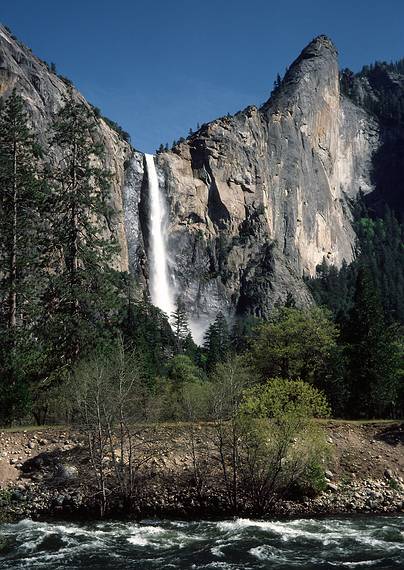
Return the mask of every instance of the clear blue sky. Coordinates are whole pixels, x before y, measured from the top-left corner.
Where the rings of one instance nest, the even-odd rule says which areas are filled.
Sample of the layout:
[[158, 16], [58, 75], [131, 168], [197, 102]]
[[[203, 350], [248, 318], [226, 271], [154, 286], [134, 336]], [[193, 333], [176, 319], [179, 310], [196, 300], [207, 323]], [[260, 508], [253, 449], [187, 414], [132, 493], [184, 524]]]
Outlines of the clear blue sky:
[[233, 113], [250, 104], [260, 104], [268, 98], [276, 73], [283, 71], [314, 36], [324, 33], [331, 37], [339, 49], [341, 65], [357, 70], [364, 64], [376, 60], [395, 60], [404, 56], [404, 0], [143, 0], [3, 0], [0, 7], [0, 21], [5, 24], [42, 59], [56, 63], [58, 72], [69, 77], [88, 99], [131, 134], [134, 145], [142, 151], [152, 151], [161, 144], [187, 135], [189, 128], [229, 112]]

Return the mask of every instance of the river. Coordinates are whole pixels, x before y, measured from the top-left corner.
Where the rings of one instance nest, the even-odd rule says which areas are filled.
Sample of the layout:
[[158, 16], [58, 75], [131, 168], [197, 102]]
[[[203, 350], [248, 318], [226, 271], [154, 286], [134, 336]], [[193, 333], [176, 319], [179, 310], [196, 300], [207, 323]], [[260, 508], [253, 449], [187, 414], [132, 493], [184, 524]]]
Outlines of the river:
[[363, 517], [258, 521], [245, 519], [188, 522], [160, 520], [149, 520], [138, 523], [108, 522], [85, 524], [55, 522], [49, 523], [26, 520], [18, 523], [0, 525], [0, 568], [9, 569], [115, 569], [199, 569], [324, 569], [359, 569], [366, 568], [390, 570], [404, 567], [404, 516], [380, 517]]

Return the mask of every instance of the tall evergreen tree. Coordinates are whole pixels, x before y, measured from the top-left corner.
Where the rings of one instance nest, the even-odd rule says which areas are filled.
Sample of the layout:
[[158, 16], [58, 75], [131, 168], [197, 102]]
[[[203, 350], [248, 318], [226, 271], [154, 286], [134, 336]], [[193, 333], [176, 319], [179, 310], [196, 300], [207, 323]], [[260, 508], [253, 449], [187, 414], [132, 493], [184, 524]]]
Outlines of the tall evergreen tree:
[[38, 274], [39, 260], [41, 252], [38, 246], [40, 231], [42, 222], [40, 208], [41, 201], [38, 177], [40, 149], [29, 126], [29, 121], [22, 98], [14, 91], [7, 100], [0, 113], [0, 397], [2, 401], [1, 409], [7, 414], [5, 421], [11, 421], [16, 407], [21, 407], [23, 400], [24, 380], [23, 376], [22, 353], [28, 350], [31, 329], [37, 307], [38, 287], [39, 283]]
[[208, 327], [204, 339], [204, 347], [206, 351], [206, 366], [208, 371], [210, 371], [220, 362], [225, 361], [229, 354], [230, 348], [230, 335], [227, 321], [223, 313], [220, 311], [217, 315], [213, 323]]
[[347, 344], [347, 357], [348, 380], [350, 388], [350, 412], [352, 416], [380, 417], [391, 412], [396, 404], [398, 385], [398, 348], [391, 328], [386, 326], [381, 302], [370, 272], [365, 268], [360, 268], [357, 279], [354, 303], [349, 319], [344, 328], [344, 339]]
[[145, 300], [139, 299], [139, 295], [135, 295], [135, 286], [128, 275], [125, 299], [125, 303], [122, 307], [122, 315], [120, 321], [120, 329], [123, 337], [125, 348], [133, 351], [137, 354], [147, 381], [152, 384], [157, 376], [164, 375], [166, 360], [175, 350], [176, 345], [173, 332], [165, 314], [159, 309]]
[[52, 130], [51, 150], [56, 166], [51, 168], [50, 184], [51, 190], [51, 214], [49, 218], [50, 233], [49, 282], [43, 300], [48, 312], [46, 323], [46, 335], [49, 340], [49, 353], [53, 368], [68, 367], [87, 351], [106, 338], [108, 329], [111, 325], [119, 296], [116, 288], [118, 284], [117, 273], [110, 268], [118, 250], [117, 245], [111, 238], [105, 239], [106, 221], [110, 221], [112, 213], [108, 205], [111, 173], [103, 167], [104, 148], [99, 138], [95, 116], [70, 90], [64, 106], [57, 115]]
[[38, 232], [40, 215], [39, 200], [40, 187], [37, 176], [39, 169], [39, 147], [28, 125], [28, 117], [21, 97], [14, 92], [8, 99], [0, 116], [0, 245], [2, 322], [6, 322], [11, 336], [23, 322], [28, 305], [27, 300], [27, 291], [28, 283], [33, 281], [34, 267], [38, 264], [34, 241]]
[[175, 348], [176, 354], [180, 354], [184, 352], [186, 341], [190, 333], [187, 314], [184, 302], [179, 296], [176, 301], [176, 310], [172, 313], [170, 321], [174, 332], [175, 340]]

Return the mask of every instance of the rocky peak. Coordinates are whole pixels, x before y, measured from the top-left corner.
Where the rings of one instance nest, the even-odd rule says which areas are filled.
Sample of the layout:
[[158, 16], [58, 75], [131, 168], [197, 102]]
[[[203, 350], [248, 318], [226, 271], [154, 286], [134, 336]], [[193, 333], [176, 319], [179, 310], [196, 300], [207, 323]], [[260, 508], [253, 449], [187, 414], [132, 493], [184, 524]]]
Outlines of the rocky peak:
[[335, 57], [339, 56], [338, 55], [338, 51], [335, 45], [331, 39], [327, 35], [322, 34], [314, 38], [302, 51], [300, 57], [306, 58], [313, 57], [318, 57], [325, 56], [328, 51]]
[[262, 110], [271, 112], [297, 105], [298, 107], [307, 106], [310, 98], [312, 103], [315, 99], [322, 98], [339, 97], [339, 79], [338, 52], [331, 40], [326, 36], [322, 35], [312, 40], [303, 50], [287, 71], [280, 85], [276, 88], [271, 97], [264, 105]]

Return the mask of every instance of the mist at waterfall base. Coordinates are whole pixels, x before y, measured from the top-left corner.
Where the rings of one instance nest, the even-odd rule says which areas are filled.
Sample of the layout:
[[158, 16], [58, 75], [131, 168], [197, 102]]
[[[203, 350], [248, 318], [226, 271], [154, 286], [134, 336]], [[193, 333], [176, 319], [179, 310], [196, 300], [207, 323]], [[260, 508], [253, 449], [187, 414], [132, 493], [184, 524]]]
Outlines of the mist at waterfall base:
[[205, 570], [218, 568], [226, 570], [269, 569], [284, 570], [298, 568], [303, 570], [328, 569], [376, 569], [391, 570], [404, 567], [404, 515], [387, 517], [365, 517], [256, 521], [245, 519], [218, 521], [186, 521], [148, 520], [137, 523], [105, 522], [86, 524], [34, 522], [27, 520], [14, 524], [0, 524], [0, 568], [15, 569], [57, 569], [61, 568], [102, 570], [115, 569], [186, 569]]
[[[150, 264], [150, 292], [152, 303], [159, 308], [169, 317], [175, 310], [177, 291], [170, 271], [167, 244], [167, 233], [168, 215], [164, 197], [160, 189], [158, 177], [153, 154], [144, 154], [148, 178], [150, 221], [149, 225], [150, 237], [150, 248], [149, 252]], [[202, 344], [204, 334], [212, 319], [207, 316], [201, 317], [189, 316], [189, 327], [194, 341], [198, 344]]]

